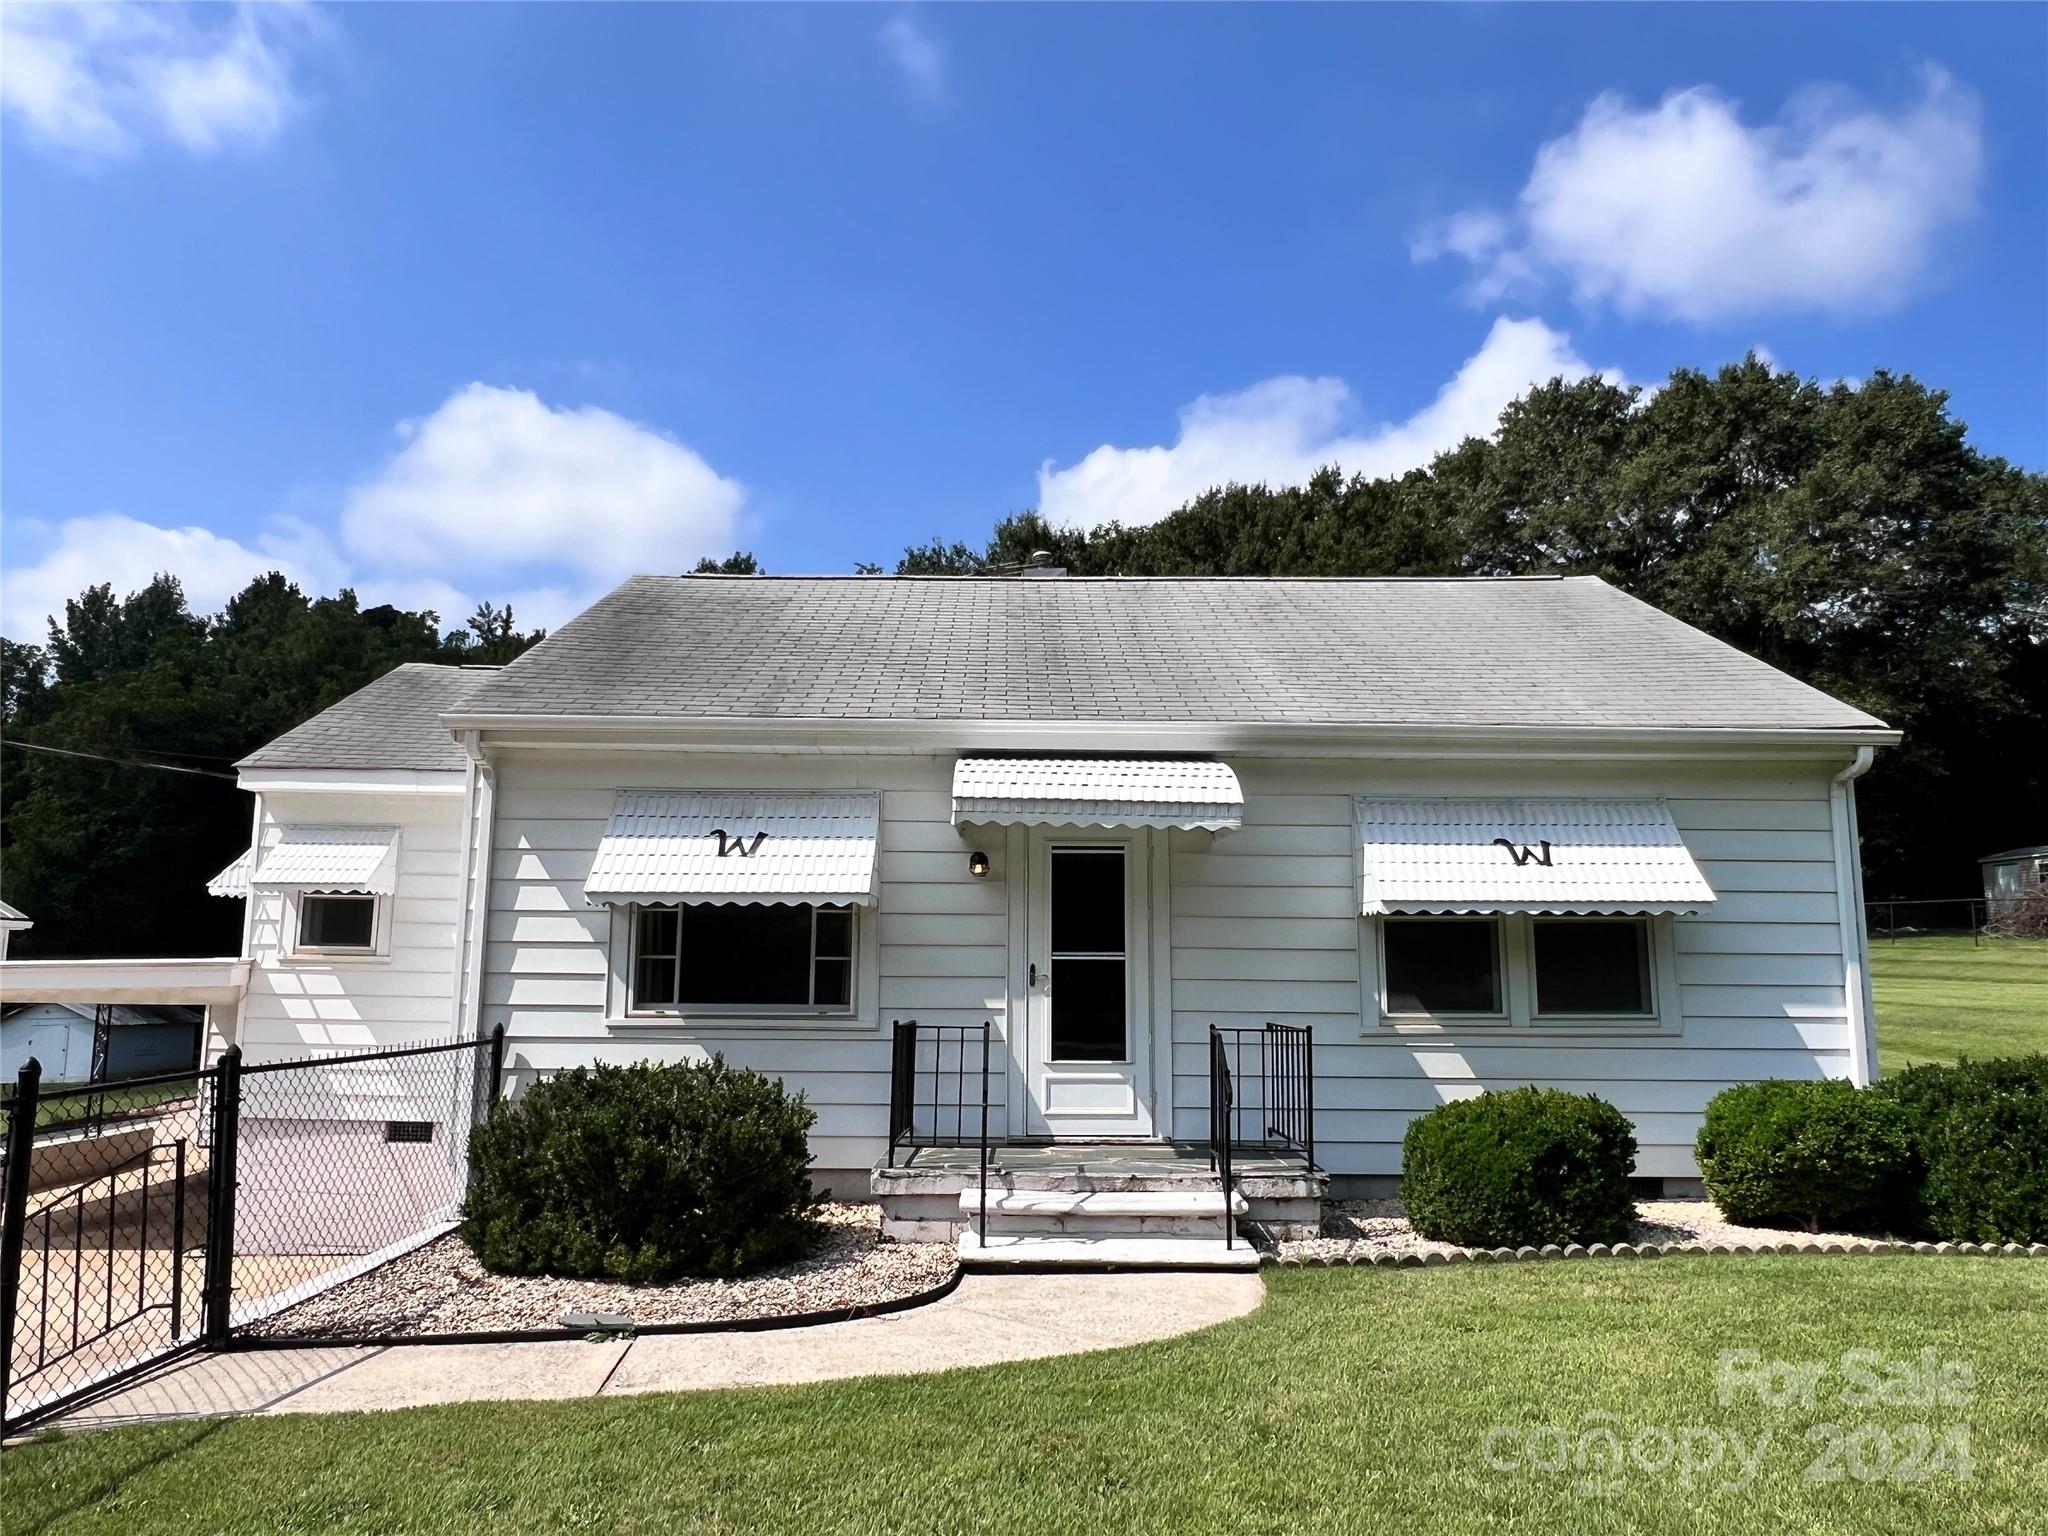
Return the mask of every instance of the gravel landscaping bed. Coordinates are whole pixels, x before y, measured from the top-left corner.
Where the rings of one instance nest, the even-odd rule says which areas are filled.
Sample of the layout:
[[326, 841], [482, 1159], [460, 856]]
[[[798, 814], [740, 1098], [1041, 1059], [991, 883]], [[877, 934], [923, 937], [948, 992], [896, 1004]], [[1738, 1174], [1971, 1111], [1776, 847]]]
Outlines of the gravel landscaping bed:
[[821, 1237], [807, 1258], [737, 1280], [690, 1280], [660, 1286], [542, 1277], [498, 1276], [485, 1271], [459, 1233], [449, 1235], [248, 1328], [259, 1338], [388, 1337], [559, 1327], [566, 1311], [621, 1314], [636, 1326], [742, 1320], [873, 1306], [920, 1294], [945, 1282], [957, 1268], [953, 1245], [885, 1242], [879, 1237], [879, 1213], [873, 1205], [833, 1204], [820, 1208]]
[[[1453, 1244], [1426, 1239], [1412, 1230], [1399, 1199], [1333, 1202], [1325, 1206], [1319, 1237], [1279, 1242], [1272, 1246], [1281, 1258], [1346, 1261], [1383, 1254], [1446, 1255], [1469, 1252]], [[1819, 1246], [1828, 1242], [1850, 1242], [1853, 1235], [1753, 1228], [1729, 1223], [1709, 1200], [1656, 1200], [1637, 1202], [1635, 1222], [1627, 1241], [1639, 1247], [1684, 1243]]]

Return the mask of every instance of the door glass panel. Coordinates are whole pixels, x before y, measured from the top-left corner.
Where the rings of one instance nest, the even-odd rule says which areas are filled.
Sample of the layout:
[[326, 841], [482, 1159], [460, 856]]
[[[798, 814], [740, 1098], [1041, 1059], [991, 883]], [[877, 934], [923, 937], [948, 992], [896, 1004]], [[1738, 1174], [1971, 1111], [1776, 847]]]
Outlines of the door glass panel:
[[1119, 848], [1098, 849], [1055, 849], [1050, 852], [1051, 961], [1049, 1061], [1122, 1061], [1128, 1058], [1126, 992], [1124, 852]]

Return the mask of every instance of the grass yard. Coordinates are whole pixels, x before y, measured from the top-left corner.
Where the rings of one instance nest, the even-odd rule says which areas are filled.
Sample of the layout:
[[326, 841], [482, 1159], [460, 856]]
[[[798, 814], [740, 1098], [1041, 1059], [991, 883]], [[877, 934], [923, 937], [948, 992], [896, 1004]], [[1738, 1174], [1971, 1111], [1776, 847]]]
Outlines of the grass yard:
[[[1137, 1350], [933, 1376], [779, 1389], [545, 1404], [479, 1404], [337, 1418], [287, 1417], [126, 1429], [32, 1443], [0, 1457], [0, 1500], [8, 1536], [66, 1533], [519, 1532], [1290, 1532], [2029, 1533], [2048, 1528], [2048, 1261], [1772, 1258], [1271, 1273], [1267, 1305], [1241, 1323]], [[1968, 1363], [1976, 1379], [1967, 1405], [1849, 1406], [1840, 1374], [1822, 1380], [1810, 1405], [1717, 1400], [1717, 1353], [1740, 1348], [1788, 1362], [1838, 1362], [1846, 1350]], [[1589, 1472], [1532, 1469], [1554, 1453], [1544, 1425], [1571, 1437], [1604, 1422], [1640, 1444], [1653, 1470], [1625, 1461], [1619, 1489], [1582, 1489]], [[1896, 1459], [1921, 1448], [1916, 1425], [1935, 1443], [1967, 1424], [1968, 1476], [1949, 1458]], [[1741, 1475], [1730, 1431], [1759, 1468], [1749, 1486], [1722, 1490]], [[1865, 1431], [1831, 1459], [1822, 1425]], [[1691, 1475], [1668, 1463], [1675, 1442], [1692, 1446]], [[1907, 1464], [1932, 1469], [1924, 1482], [1882, 1476]], [[1704, 1467], [1710, 1435], [1723, 1447], [1721, 1465]]]
[[[114, 1080], [96, 1095], [74, 1091], [83, 1085], [69, 1084], [51, 1084], [45, 1089], [51, 1095], [38, 1103], [37, 1124], [39, 1129], [91, 1119], [97, 1108], [95, 1100], [103, 1100], [102, 1114], [109, 1118], [136, 1113], [193, 1097], [194, 1089], [191, 1079], [135, 1087]], [[5, 1095], [0, 1097], [0, 1110], [4, 1110], [12, 1095], [11, 1080]]]
[[1937, 935], [1885, 940], [1874, 935], [1871, 944], [1872, 982], [1881, 1067], [1890, 1072], [1918, 1062], [1952, 1062], [1962, 1055], [1978, 1058], [2048, 1051], [2048, 941], [1986, 938], [1975, 948], [1967, 935]]

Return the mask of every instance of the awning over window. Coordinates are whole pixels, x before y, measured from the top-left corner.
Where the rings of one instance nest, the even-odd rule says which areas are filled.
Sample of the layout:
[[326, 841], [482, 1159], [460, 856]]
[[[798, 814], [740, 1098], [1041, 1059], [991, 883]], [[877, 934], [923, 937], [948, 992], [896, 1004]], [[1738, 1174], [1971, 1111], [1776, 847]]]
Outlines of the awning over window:
[[974, 757], [957, 760], [953, 784], [954, 823], [1184, 828], [1222, 832], [1242, 825], [1244, 797], [1235, 772], [1225, 763], [1181, 759]]
[[234, 898], [246, 897], [249, 893], [250, 873], [255, 851], [247, 848], [206, 883], [205, 890], [212, 896]]
[[1363, 856], [1363, 910], [1365, 914], [1446, 913], [1648, 914], [1693, 912], [1716, 900], [1661, 800], [1361, 799], [1356, 809]]
[[399, 829], [387, 826], [316, 826], [286, 825], [277, 841], [261, 851], [250, 883], [251, 887], [356, 894], [390, 894], [395, 890]]
[[716, 904], [870, 904], [874, 901], [879, 798], [875, 793], [768, 793], [625, 790], [618, 793], [584, 889], [592, 905], [693, 903]]

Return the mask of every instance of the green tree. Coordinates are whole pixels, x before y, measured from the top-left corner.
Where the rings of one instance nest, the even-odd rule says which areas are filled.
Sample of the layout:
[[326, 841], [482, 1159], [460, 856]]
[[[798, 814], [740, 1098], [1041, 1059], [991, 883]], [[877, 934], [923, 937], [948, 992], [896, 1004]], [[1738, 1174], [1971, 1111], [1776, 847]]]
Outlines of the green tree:
[[240, 944], [240, 905], [198, 895], [202, 882], [248, 844], [251, 807], [233, 779], [233, 762], [404, 661], [507, 660], [539, 637], [515, 631], [509, 609], [481, 608], [482, 629], [443, 636], [437, 615], [380, 606], [362, 610], [353, 591], [312, 600], [275, 573], [254, 581], [210, 620], [191, 614], [177, 579], [161, 575], [139, 592], [117, 599], [108, 585], [89, 588], [51, 624], [47, 648], [8, 642], [0, 650], [0, 713], [0, 891], [37, 923], [15, 941], [20, 953], [53, 955], [234, 953]]

